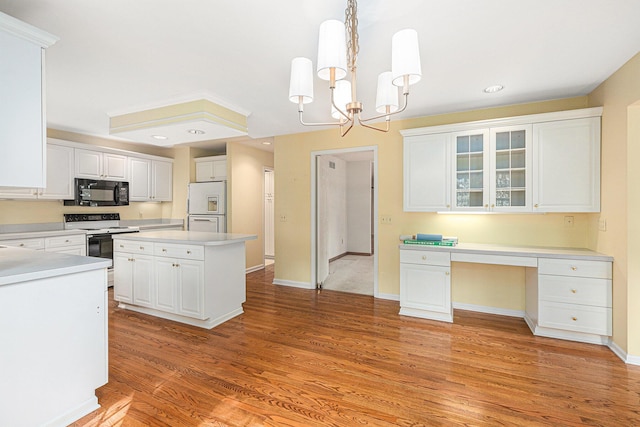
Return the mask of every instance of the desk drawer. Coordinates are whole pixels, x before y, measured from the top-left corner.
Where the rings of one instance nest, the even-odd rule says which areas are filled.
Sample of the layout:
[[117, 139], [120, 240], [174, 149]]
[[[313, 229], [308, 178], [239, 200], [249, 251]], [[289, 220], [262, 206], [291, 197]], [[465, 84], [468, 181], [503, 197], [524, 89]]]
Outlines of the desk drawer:
[[559, 302], [604, 307], [612, 307], [612, 282], [608, 279], [545, 275], [540, 274], [538, 278], [539, 299], [544, 301]]
[[403, 263], [418, 264], [427, 265], [450, 266], [450, 252], [415, 250], [400, 250], [400, 262]]
[[113, 248], [114, 252], [123, 252], [139, 254], [147, 254], [151, 255], [153, 252], [153, 243], [144, 241], [118, 240], [114, 238], [114, 243]]
[[195, 245], [186, 245], [162, 243], [155, 243], [154, 248], [154, 255], [164, 257], [197, 260], [204, 260], [204, 247]]
[[587, 277], [607, 279], [612, 279], [612, 263], [604, 261], [589, 261], [565, 259], [540, 258], [538, 262], [538, 270], [539, 274], [561, 275], [575, 277]]
[[611, 308], [598, 307], [542, 301], [540, 301], [539, 326], [545, 327], [608, 336], [612, 335], [612, 312]]

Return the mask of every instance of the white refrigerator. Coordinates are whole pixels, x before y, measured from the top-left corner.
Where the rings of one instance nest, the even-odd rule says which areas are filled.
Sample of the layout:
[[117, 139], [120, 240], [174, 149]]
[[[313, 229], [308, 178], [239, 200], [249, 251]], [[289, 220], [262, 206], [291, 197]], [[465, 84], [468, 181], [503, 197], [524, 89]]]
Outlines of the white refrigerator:
[[187, 204], [188, 222], [188, 231], [202, 231], [220, 233], [226, 233], [226, 181], [215, 181], [213, 182], [191, 183], [188, 187], [188, 200]]

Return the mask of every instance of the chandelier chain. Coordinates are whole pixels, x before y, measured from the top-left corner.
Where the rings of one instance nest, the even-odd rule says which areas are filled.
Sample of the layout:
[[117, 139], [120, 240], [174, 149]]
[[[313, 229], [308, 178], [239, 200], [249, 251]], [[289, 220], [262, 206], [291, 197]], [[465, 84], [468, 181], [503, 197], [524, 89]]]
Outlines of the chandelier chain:
[[347, 35], [347, 60], [349, 68], [352, 72], [355, 68], [359, 51], [358, 29], [357, 28], [358, 24], [357, 13], [357, 4], [356, 0], [348, 0], [345, 12], [345, 23]]

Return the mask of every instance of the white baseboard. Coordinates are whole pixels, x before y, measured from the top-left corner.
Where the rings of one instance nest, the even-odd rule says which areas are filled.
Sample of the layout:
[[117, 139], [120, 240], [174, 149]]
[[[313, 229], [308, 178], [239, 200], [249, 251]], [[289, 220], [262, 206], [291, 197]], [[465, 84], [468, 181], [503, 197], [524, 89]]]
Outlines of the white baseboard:
[[472, 304], [458, 303], [455, 302], [452, 304], [454, 309], [458, 309], [491, 314], [501, 315], [505, 316], [523, 318], [525, 314], [524, 310], [516, 310], [485, 306], [475, 305]]
[[611, 339], [608, 346], [614, 354], [615, 354], [624, 362], [628, 364], [640, 366], [640, 356], [630, 355], [624, 350], [614, 342]]
[[278, 279], [274, 279], [272, 283], [276, 285], [279, 285], [299, 288], [306, 289], [315, 289], [315, 286], [308, 282], [301, 282], [286, 280]]
[[400, 300], [399, 295], [395, 294], [378, 293], [375, 297], [379, 299], [383, 299], [387, 300], [398, 301]]
[[246, 274], [260, 270], [265, 268], [265, 266], [264, 264], [260, 264], [252, 267], [246, 268]]

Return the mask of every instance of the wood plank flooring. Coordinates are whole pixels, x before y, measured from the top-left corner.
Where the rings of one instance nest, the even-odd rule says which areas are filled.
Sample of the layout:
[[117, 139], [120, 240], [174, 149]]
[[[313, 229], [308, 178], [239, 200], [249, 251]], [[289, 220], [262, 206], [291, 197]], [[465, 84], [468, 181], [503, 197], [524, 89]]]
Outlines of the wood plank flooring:
[[493, 426], [640, 426], [640, 367], [626, 365], [606, 347], [532, 336], [523, 319], [456, 311], [453, 324], [398, 316], [399, 303], [365, 296], [325, 290], [319, 292], [272, 285], [274, 266], [248, 275], [245, 313], [211, 330], [206, 330], [119, 309], [110, 301], [109, 345], [110, 368], [109, 383], [96, 391], [102, 408], [73, 424], [77, 426]]

